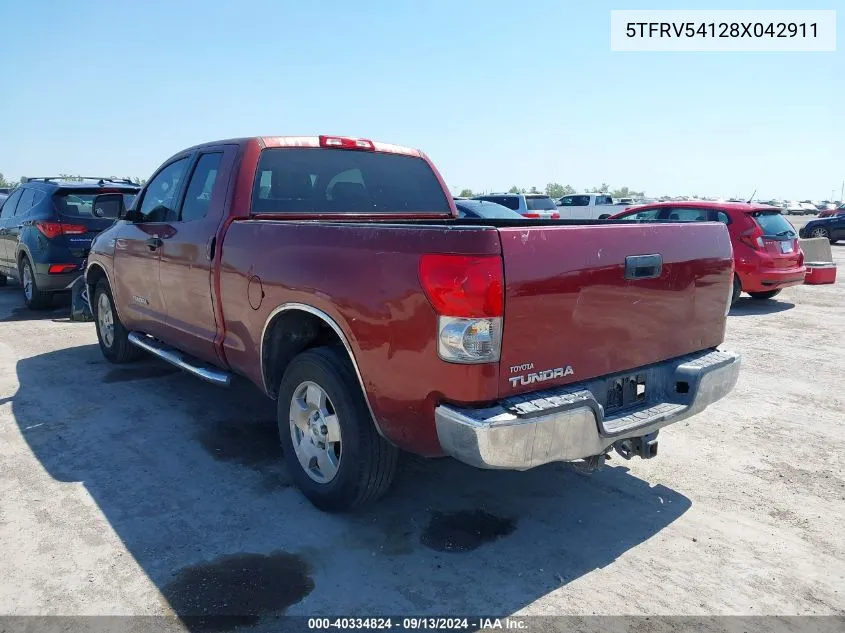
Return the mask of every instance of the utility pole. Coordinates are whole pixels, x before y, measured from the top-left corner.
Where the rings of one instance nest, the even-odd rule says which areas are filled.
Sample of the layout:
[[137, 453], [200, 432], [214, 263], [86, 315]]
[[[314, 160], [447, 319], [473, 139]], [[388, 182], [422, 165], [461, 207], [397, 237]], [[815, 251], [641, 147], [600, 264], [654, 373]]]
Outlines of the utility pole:
[[845, 203], [845, 180], [843, 180], [840, 197], [840, 202]]

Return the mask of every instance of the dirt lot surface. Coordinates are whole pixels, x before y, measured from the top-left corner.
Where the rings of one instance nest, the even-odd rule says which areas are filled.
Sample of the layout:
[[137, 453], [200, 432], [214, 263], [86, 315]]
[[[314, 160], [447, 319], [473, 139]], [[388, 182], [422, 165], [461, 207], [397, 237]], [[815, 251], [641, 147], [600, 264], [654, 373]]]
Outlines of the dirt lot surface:
[[152, 359], [121, 368], [107, 364], [99, 352], [93, 324], [69, 323], [67, 306], [44, 314], [24, 310], [17, 286], [0, 288], [0, 601], [2, 614], [160, 614], [165, 613], [414, 614], [844, 614], [845, 606], [845, 398], [841, 389], [845, 366], [845, 245], [833, 246], [840, 273], [837, 285], [789, 288], [773, 301], [742, 299], [730, 314], [726, 346], [742, 352], [744, 365], [736, 391], [703, 414], [660, 433], [660, 456], [650, 461], [613, 459], [603, 471], [586, 476], [563, 464], [520, 473], [478, 471], [449, 460], [406, 459], [391, 494], [374, 508], [352, 517], [318, 513], [289, 483], [278, 444], [273, 405], [248, 383], [221, 391]]

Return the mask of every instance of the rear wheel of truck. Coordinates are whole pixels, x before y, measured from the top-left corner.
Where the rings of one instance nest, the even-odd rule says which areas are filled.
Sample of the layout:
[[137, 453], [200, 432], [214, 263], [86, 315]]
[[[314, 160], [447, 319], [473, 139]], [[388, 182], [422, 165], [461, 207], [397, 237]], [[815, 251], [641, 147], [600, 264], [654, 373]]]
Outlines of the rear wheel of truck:
[[305, 496], [320, 509], [334, 512], [351, 510], [379, 498], [388, 490], [396, 471], [398, 451], [378, 434], [352, 367], [342, 351], [331, 347], [319, 347], [305, 351], [292, 360], [285, 372], [280, 385], [278, 401], [278, 426], [288, 471]]
[[4, 274], [0, 273], [0, 287], [7, 285], [7, 278]]
[[740, 297], [742, 291], [741, 287], [741, 283], [738, 276], [735, 273], [733, 281], [733, 288], [731, 298], [731, 304], [733, 305]]
[[134, 361], [140, 357], [142, 350], [131, 344], [128, 339], [129, 332], [122, 324], [117, 314], [109, 285], [105, 279], [101, 279], [96, 286], [94, 294], [94, 299], [91, 305], [96, 327], [97, 336], [101, 351], [106, 359], [113, 363], [118, 364]]
[[762, 300], [770, 299], [779, 294], [782, 290], [778, 289], [774, 290], [759, 292], [752, 292], [748, 293], [753, 299]]

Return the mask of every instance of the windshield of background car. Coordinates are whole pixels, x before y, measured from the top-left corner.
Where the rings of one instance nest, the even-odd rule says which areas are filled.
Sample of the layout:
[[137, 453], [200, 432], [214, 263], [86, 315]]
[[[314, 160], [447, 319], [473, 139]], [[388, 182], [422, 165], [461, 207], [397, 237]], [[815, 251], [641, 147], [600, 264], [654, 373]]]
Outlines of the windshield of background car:
[[451, 214], [451, 208], [442, 186], [428, 163], [420, 157], [380, 152], [316, 148], [269, 148], [262, 151], [258, 164], [252, 199], [252, 212], [339, 213], [434, 213]]
[[526, 200], [527, 210], [556, 210], [556, 206], [553, 200], [547, 196], [533, 196], [527, 195]]
[[[54, 194], [53, 198], [57, 211], [62, 215], [75, 217], [90, 218], [96, 217], [92, 213], [94, 199], [97, 195], [107, 192], [101, 189], [93, 189], [89, 191], [81, 190], [65, 191]], [[136, 197], [136, 193], [124, 193], [124, 205], [128, 209]], [[114, 193], [113, 189], [107, 193]]]
[[759, 211], [750, 213], [763, 232], [764, 236], [771, 237], [788, 237], [793, 236], [797, 233], [794, 228], [785, 217], [777, 211]]

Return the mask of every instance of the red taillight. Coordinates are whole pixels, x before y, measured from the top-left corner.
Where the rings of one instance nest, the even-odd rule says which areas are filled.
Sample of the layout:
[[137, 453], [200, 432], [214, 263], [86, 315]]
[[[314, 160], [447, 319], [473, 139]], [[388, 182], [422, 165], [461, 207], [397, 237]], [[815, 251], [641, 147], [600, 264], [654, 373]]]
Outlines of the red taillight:
[[797, 261], [798, 266], [802, 266], [804, 265], [805, 257], [803, 251], [800, 247], [800, 246], [797, 248], [798, 252], [798, 263]]
[[444, 254], [423, 254], [420, 260], [419, 277], [423, 288], [429, 300], [437, 313], [444, 316], [473, 318], [486, 317], [499, 317], [503, 315], [504, 293], [504, 279], [501, 258], [497, 256], [471, 256]]
[[755, 226], [740, 234], [740, 240], [753, 249], [758, 250], [762, 250], [764, 246], [761, 229], [759, 227]]
[[538, 219], [541, 217], [539, 213], [522, 213], [523, 217], [527, 218]]
[[552, 212], [551, 216], [549, 217], [552, 219], [560, 219], [560, 214], [557, 212]]
[[63, 224], [58, 222], [44, 221], [35, 221], [35, 226], [47, 239], [52, 239], [62, 234], [71, 235], [87, 234], [87, 228], [83, 225]]
[[351, 149], [369, 151], [374, 151], [375, 149], [373, 142], [366, 139], [360, 139], [345, 137], [338, 137], [321, 135], [319, 138], [320, 147], [328, 148]]
[[51, 264], [48, 269], [48, 274], [58, 274], [70, 272], [74, 271], [78, 268], [78, 264]]

